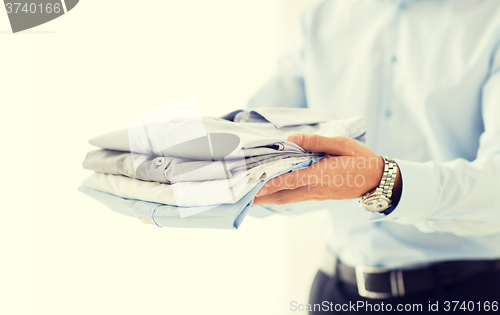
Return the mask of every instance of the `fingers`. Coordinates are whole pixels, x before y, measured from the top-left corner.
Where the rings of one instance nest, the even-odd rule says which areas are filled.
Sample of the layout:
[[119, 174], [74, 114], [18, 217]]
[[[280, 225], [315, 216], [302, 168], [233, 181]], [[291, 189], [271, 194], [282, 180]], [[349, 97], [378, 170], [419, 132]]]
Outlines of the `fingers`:
[[275, 193], [275, 192], [283, 190], [293, 190], [304, 186], [316, 184], [318, 180], [318, 176], [315, 175], [316, 170], [310, 167], [305, 169], [299, 170], [279, 176], [273, 179], [266, 183], [256, 195], [258, 197]]
[[354, 155], [360, 145], [354, 140], [348, 137], [341, 136], [331, 137], [326, 137], [314, 134], [292, 134], [286, 139], [300, 146], [305, 150], [311, 152], [322, 152], [333, 155], [341, 155], [350, 156]]
[[305, 186], [290, 190], [283, 190], [267, 195], [260, 197], [255, 197], [252, 205], [275, 204], [279, 205], [283, 204], [294, 203], [303, 201], [314, 200], [319, 200], [312, 191], [310, 186]]

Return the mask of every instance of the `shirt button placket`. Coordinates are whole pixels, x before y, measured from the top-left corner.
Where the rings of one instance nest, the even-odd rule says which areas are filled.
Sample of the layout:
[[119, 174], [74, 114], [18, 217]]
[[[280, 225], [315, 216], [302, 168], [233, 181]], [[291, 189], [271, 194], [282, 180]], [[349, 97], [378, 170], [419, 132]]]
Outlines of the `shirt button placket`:
[[[394, 67], [396, 67], [398, 59], [396, 52], [397, 48], [396, 38], [393, 38], [393, 42], [394, 46], [391, 47], [392, 55], [391, 53], [390, 63], [394, 66], [390, 68], [390, 79], [393, 80], [395, 75], [396, 70]], [[397, 36], [397, 31], [399, 15], [403, 11], [407, 9], [407, 4], [405, 0], [404, 0], [399, 3], [395, 18], [393, 28], [394, 26], [393, 32], [394, 30], [394, 36]], [[391, 119], [393, 113], [392, 109], [393, 105], [392, 103], [394, 99], [392, 89], [387, 93], [391, 96], [387, 98], [386, 109], [384, 115], [386, 119]]]

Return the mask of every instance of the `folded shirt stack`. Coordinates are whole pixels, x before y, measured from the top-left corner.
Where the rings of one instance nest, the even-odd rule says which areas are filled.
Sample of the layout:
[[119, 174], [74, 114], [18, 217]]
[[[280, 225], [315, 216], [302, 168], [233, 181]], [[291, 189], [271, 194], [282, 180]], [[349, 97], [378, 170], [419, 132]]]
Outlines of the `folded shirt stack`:
[[308, 167], [324, 158], [322, 153], [310, 153], [293, 143], [286, 141], [288, 135], [296, 133], [313, 133], [325, 136], [346, 136], [361, 140], [365, 132], [364, 121], [361, 117], [339, 120], [332, 114], [304, 109], [263, 108], [252, 110], [237, 110], [220, 118], [206, 117], [176, 117], [166, 120], [158, 119], [148, 123], [140, 120], [126, 129], [116, 131], [91, 139], [89, 143], [101, 148], [88, 153], [82, 167], [95, 172], [82, 182], [79, 190], [117, 212], [139, 219], [144, 223], [164, 227], [194, 227], [228, 229], [237, 229], [246, 215], [262, 216], [262, 210], [251, 206], [255, 195], [268, 180], [285, 173]]

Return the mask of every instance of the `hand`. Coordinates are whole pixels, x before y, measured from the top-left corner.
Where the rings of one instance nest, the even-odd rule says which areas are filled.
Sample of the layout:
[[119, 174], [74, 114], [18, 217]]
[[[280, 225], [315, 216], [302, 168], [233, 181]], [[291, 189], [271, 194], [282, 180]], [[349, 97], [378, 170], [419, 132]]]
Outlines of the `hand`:
[[[325, 152], [326, 158], [307, 168], [282, 175], [271, 180], [263, 186], [254, 199], [254, 205], [271, 204], [285, 204], [311, 200], [344, 199], [358, 198], [365, 194], [374, 190], [378, 187], [383, 174], [384, 162], [382, 158], [374, 153], [369, 149], [350, 138], [341, 136], [333, 137], [327, 137], [311, 134], [297, 134], [289, 136], [287, 140], [293, 142], [310, 152]], [[395, 196], [399, 196], [401, 189], [401, 177], [398, 169], [395, 185], [393, 191]]]

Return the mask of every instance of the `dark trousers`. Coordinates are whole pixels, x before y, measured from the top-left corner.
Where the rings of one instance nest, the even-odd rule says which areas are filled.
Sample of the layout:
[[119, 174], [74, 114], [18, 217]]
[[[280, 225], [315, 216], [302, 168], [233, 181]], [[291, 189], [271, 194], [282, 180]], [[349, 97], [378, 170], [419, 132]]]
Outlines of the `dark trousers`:
[[412, 314], [429, 314], [462, 313], [476, 314], [477, 313], [500, 314], [500, 271], [487, 272], [461, 283], [446, 287], [437, 287], [434, 291], [416, 295], [385, 299], [370, 299], [359, 296], [357, 288], [352, 285], [341, 282], [335, 277], [330, 277], [319, 270], [312, 285], [309, 304], [312, 311], [308, 314], [323, 314], [327, 313], [354, 314], [362, 313], [367, 314], [395, 314], [399, 313]]

